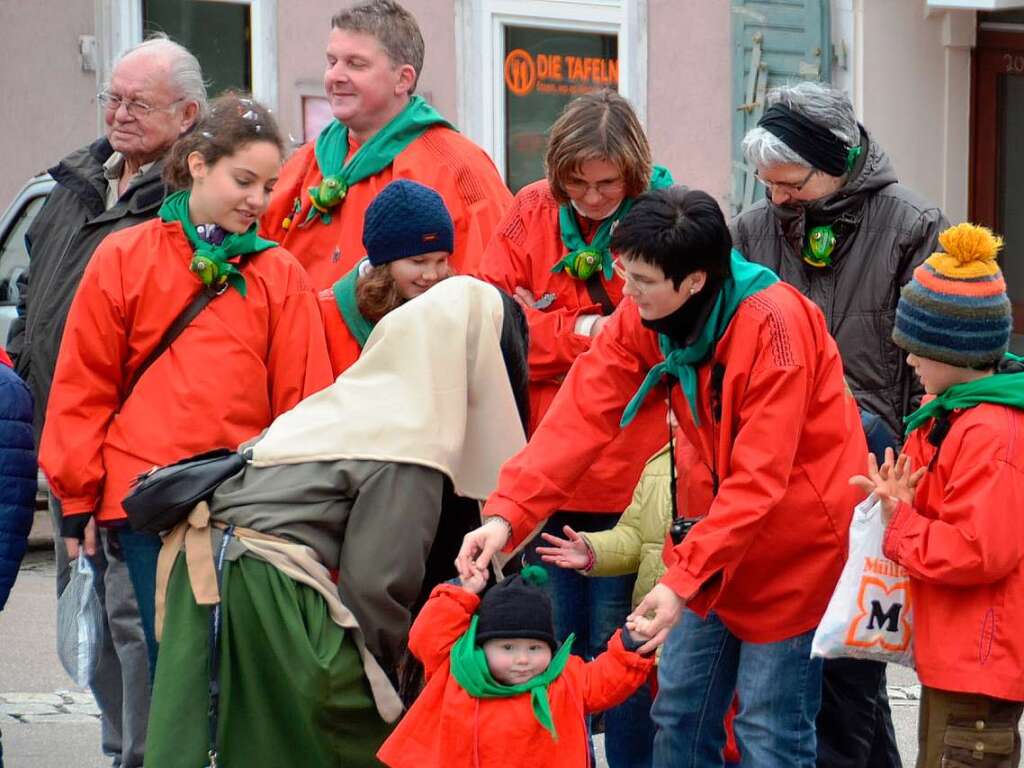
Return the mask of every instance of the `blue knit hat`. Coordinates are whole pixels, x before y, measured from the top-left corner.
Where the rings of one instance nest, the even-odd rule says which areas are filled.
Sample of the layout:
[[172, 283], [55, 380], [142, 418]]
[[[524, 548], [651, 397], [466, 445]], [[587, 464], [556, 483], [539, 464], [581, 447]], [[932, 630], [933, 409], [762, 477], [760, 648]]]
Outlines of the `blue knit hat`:
[[371, 264], [377, 266], [401, 259], [437, 251], [452, 252], [454, 239], [453, 222], [442, 197], [433, 189], [411, 180], [400, 179], [391, 182], [376, 196], [366, 210], [364, 222], [363, 243]]
[[998, 362], [1007, 349], [1012, 327], [1011, 308], [1004, 279], [995, 259], [1003, 241], [985, 227], [964, 223], [946, 230], [938, 236], [945, 253], [935, 253], [914, 270], [912, 279], [903, 287], [897, 308], [892, 338], [896, 345], [916, 355], [959, 367], [984, 367]]

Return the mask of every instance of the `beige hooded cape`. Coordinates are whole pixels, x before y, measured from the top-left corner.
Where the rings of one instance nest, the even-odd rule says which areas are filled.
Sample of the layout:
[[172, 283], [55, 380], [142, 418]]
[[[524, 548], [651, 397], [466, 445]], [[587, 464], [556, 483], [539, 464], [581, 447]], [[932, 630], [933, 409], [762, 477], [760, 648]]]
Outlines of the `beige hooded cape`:
[[483, 501], [496, 487], [499, 468], [525, 445], [525, 436], [499, 346], [505, 309], [498, 289], [470, 277], [452, 277], [388, 314], [373, 330], [358, 361], [332, 385], [278, 417], [252, 449], [252, 465], [257, 466], [349, 459], [391, 461], [418, 464], [436, 469], [451, 477], [457, 494]]

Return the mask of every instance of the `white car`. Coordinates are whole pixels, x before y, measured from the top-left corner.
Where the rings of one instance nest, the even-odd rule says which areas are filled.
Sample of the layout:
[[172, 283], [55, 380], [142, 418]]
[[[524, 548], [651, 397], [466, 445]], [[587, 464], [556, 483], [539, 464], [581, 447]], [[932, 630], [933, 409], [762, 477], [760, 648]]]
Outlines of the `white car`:
[[[10, 327], [17, 316], [17, 306], [19, 299], [18, 279], [27, 269], [29, 260], [25, 240], [25, 234], [35, 217], [43, 206], [55, 182], [49, 174], [41, 174], [29, 180], [0, 217], [0, 345], [6, 346]], [[37, 507], [45, 507], [48, 491], [48, 484], [43, 473], [39, 471], [39, 483], [37, 497]]]
[[41, 174], [29, 180], [0, 217], [0, 345], [6, 345], [11, 324], [17, 316], [16, 308], [19, 300], [18, 278], [27, 270], [29, 260], [25, 242], [25, 234], [55, 184], [49, 174]]

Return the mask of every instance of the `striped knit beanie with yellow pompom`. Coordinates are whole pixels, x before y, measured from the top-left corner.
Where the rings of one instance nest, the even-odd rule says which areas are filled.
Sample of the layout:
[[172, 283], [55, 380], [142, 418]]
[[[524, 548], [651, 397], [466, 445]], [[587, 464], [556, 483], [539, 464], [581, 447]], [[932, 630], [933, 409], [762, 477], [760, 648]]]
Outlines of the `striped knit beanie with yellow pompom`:
[[1007, 350], [1012, 326], [1011, 306], [1007, 296], [1005, 282], [995, 258], [1003, 244], [1002, 239], [984, 227], [963, 223], [945, 230], [938, 238], [946, 253], [934, 253], [914, 271], [912, 279], [903, 287], [897, 309], [892, 340], [900, 347], [918, 356], [965, 368], [984, 368], [998, 362]]

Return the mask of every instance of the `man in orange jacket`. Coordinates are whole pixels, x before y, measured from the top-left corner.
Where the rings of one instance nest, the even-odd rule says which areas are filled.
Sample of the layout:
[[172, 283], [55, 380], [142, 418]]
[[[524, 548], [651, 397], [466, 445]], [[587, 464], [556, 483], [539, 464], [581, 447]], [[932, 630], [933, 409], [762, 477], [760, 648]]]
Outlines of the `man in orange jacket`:
[[859, 496], [844, 473], [863, 465], [866, 447], [855, 402], [845, 389], [839, 355], [819, 309], [767, 269], [751, 264], [735, 251], [720, 208], [706, 193], [673, 188], [643, 194], [611, 239], [631, 300], [623, 302], [588, 352], [580, 357], [527, 448], [507, 463], [484, 511], [485, 524], [466, 537], [456, 565], [466, 578], [487, 565], [494, 552], [517, 544], [564, 501], [566, 492], [650, 393], [667, 397], [683, 431], [710, 470], [713, 500], [690, 528], [677, 519], [665, 551], [667, 572], [626, 623], [651, 638], [650, 647], [665, 642], [659, 668], [659, 692], [651, 715], [660, 729], [655, 741], [655, 766], [721, 765], [722, 723], [735, 690], [741, 703], [734, 727], [742, 755], [754, 765], [814, 766], [815, 716], [820, 702], [821, 661], [810, 659], [810, 643], [846, 557], [849, 518]]
[[443, 198], [455, 225], [454, 272], [473, 274], [482, 251], [512, 198], [487, 153], [457, 132], [433, 107], [414, 93], [423, 64], [424, 40], [414, 17], [395, 0], [366, 0], [334, 16], [326, 51], [325, 89], [335, 118], [316, 139], [300, 148], [285, 165], [270, 205], [262, 220], [262, 233], [291, 251], [308, 271], [317, 290], [329, 288], [366, 256], [362, 241], [363, 216], [372, 199], [394, 178], [410, 178], [436, 190]]

